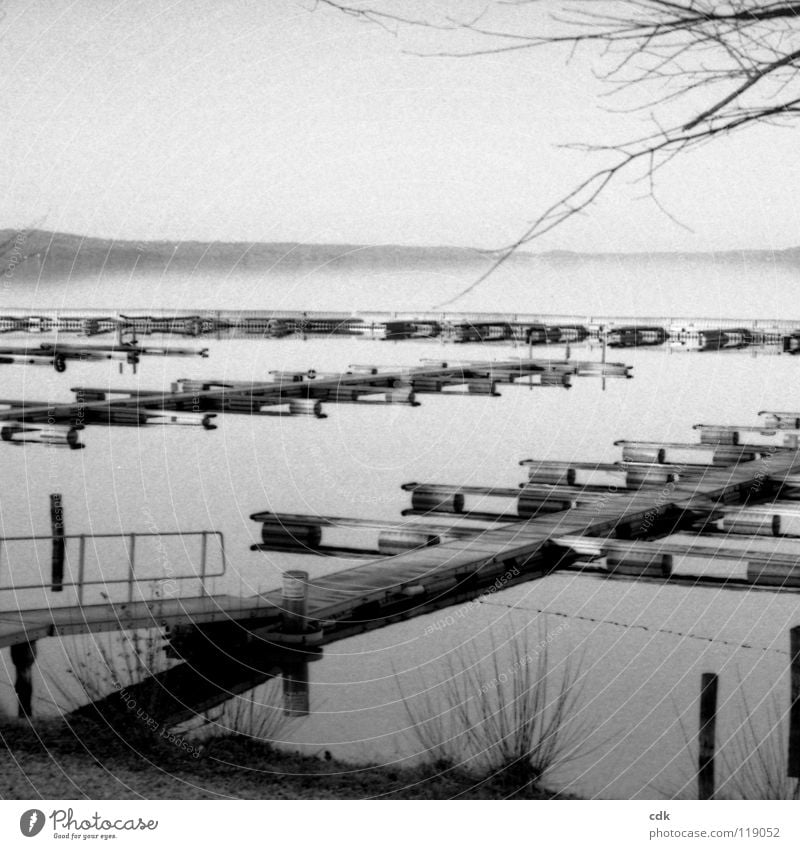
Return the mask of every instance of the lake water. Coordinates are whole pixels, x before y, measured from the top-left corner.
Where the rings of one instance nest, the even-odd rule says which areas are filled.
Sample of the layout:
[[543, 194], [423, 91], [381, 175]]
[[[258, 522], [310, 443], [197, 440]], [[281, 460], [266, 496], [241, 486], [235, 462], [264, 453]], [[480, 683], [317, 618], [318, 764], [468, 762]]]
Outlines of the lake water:
[[[616, 439], [694, 441], [693, 423], [752, 424], [759, 410], [800, 408], [795, 358], [744, 353], [686, 354], [617, 351], [609, 358], [634, 364], [634, 381], [576, 379], [572, 390], [501, 387], [502, 398], [421, 396], [421, 408], [327, 406], [328, 419], [228, 416], [211, 432], [190, 428], [90, 428], [83, 432], [86, 451], [3, 446], [0, 530], [5, 537], [49, 532], [49, 492], [62, 492], [68, 534], [216, 529], [225, 533], [228, 570], [213, 590], [250, 594], [277, 586], [285, 568], [303, 568], [315, 576], [350, 565], [334, 559], [249, 551], [261, 528], [247, 517], [259, 510], [397, 520], [410, 499], [399, 487], [409, 481], [514, 487], [526, 477], [517, 461], [530, 458], [612, 461], [619, 459]], [[328, 750], [342, 759], [405, 762], [418, 754], [402, 696], [429, 689], [446, 674], [449, 658], [471, 646], [482, 658], [511, 634], [526, 634], [533, 645], [549, 632], [550, 663], [557, 669], [568, 657], [577, 663], [585, 684], [579, 715], [597, 732], [586, 756], [553, 775], [551, 783], [588, 797], [653, 798], [677, 792], [691, 776], [693, 759], [684, 737], [696, 735], [700, 674], [708, 670], [720, 674], [719, 739], [735, 734], [746, 702], [762, 726], [768, 709], [788, 709], [788, 629], [800, 623], [796, 595], [612, 582], [574, 574], [559, 574], [494, 595], [448, 625], [447, 610], [331, 645], [310, 668], [312, 715], [288, 727], [287, 742], [312, 752]], [[119, 375], [110, 363], [70, 364], [65, 376], [44, 368], [3, 367], [3, 397], [67, 401], [73, 386], [161, 388], [179, 377], [260, 380], [272, 369], [343, 370], [351, 363], [410, 364], [422, 358], [487, 359], [526, 354], [526, 349], [338, 339], [209, 342], [209, 360], [145, 360], [137, 376]], [[239, 280], [222, 295], [217, 282], [194, 280], [191, 300], [186, 282], [151, 281], [151, 287], [118, 295], [117, 281], [77, 281], [70, 290], [5, 286], [7, 306], [223, 307], [262, 308], [427, 308], [435, 298], [451, 295], [452, 280], [421, 294], [407, 276], [394, 288], [390, 279], [349, 281], [317, 275], [313, 282]], [[757, 280], [751, 275], [740, 300], [713, 296], [687, 301], [685, 279], [674, 296], [660, 287], [655, 302], [639, 297], [630, 314], [686, 314], [745, 315], [757, 300]], [[43, 641], [35, 684], [40, 714], [60, 698], [41, 670], [60, 677], [67, 664], [59, 642]], [[548, 283], [546, 310], [518, 279], [513, 311], [567, 312], [574, 308], [572, 294], [557, 300], [557, 287]], [[788, 274], [762, 288], [761, 316], [782, 317], [792, 293]], [[601, 297], [610, 280], [586, 279], [599, 312], [625, 311], [624, 291], [617, 286]], [[0, 706], [13, 710], [9, 653], [3, 652]], [[507, 301], [485, 292], [463, 309], [507, 309]], [[41, 551], [41, 561], [27, 564], [32, 577], [49, 574], [49, 551]], [[599, 350], [573, 349], [580, 358], [599, 358]], [[2, 609], [13, 608], [14, 595], [0, 593]], [[0, 559], [0, 586], [8, 562]]]

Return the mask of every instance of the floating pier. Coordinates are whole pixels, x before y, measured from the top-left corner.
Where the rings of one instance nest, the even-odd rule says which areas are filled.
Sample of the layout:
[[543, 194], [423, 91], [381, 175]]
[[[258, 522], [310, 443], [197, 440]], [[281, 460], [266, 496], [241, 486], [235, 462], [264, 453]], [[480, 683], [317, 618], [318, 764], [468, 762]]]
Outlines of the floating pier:
[[482, 397], [497, 396], [497, 384], [525, 379], [543, 388], [568, 388], [573, 377], [631, 378], [631, 367], [622, 363], [601, 363], [577, 360], [515, 359], [496, 362], [427, 362], [415, 367], [356, 366], [344, 373], [284, 372], [270, 374], [264, 381], [196, 380], [179, 379], [166, 391], [152, 391], [74, 387], [75, 403], [59, 403], [9, 399], [0, 399], [0, 440], [8, 444], [39, 444], [60, 445], [75, 449], [84, 448], [79, 432], [89, 426], [141, 427], [151, 425], [195, 426], [213, 431], [217, 415], [232, 414], [325, 418], [323, 404], [382, 404], [418, 406], [417, 395], [442, 393]]
[[592, 340], [616, 348], [650, 347], [668, 344], [674, 350], [709, 351], [738, 350], [760, 346], [774, 346], [779, 353], [800, 354], [800, 319], [709, 319], [701, 317], [652, 316], [647, 317], [503, 313], [413, 312], [359, 311], [355, 312], [215, 310], [184, 314], [150, 311], [146, 314], [121, 314], [117, 312], [79, 309], [46, 311], [17, 308], [0, 314], [0, 333], [46, 333], [94, 335], [109, 333], [144, 335], [158, 334], [190, 337], [283, 338], [291, 336], [302, 338], [350, 336], [394, 341], [431, 339], [439, 342], [523, 345], [573, 344]]
[[66, 372], [68, 360], [87, 362], [105, 360], [112, 360], [132, 366], [134, 372], [143, 357], [157, 356], [164, 357], [208, 357], [208, 348], [198, 349], [172, 347], [144, 346], [133, 343], [105, 346], [58, 343], [43, 343], [37, 346], [10, 346], [0, 347], [0, 365], [14, 364], [23, 365], [41, 365], [50, 366], [60, 373]]
[[[795, 438], [800, 433], [781, 428], [784, 442], [730, 449], [730, 433], [761, 433], [761, 427], [698, 426], [702, 443], [645, 443], [621, 439], [622, 451], [646, 451], [636, 463], [585, 463], [525, 460], [530, 480], [519, 489], [412, 483], [402, 486], [412, 497], [404, 516], [448, 518], [452, 524], [434, 528], [411, 521], [390, 526], [398, 555], [406, 548], [441, 577], [454, 546], [472, 546], [477, 560], [497, 543], [504, 552], [519, 543], [526, 567], [538, 561], [543, 574], [553, 568], [579, 568], [616, 577], [686, 581], [717, 585], [800, 589], [800, 456]], [[260, 549], [318, 554], [307, 542], [319, 526], [336, 527], [337, 519], [254, 513], [253, 520], [264, 521]], [[506, 499], [509, 506], [495, 513], [470, 506], [470, 499]], [[757, 542], [766, 536], [798, 540], [795, 551]], [[666, 464], [665, 445], [681, 455], [681, 465]], [[727, 576], [706, 569], [708, 563], [734, 565]], [[493, 522], [491, 528], [467, 527], [458, 523], [464, 519]], [[391, 571], [395, 562], [405, 570], [411, 562], [399, 559], [381, 561]], [[520, 560], [497, 558], [490, 562], [507, 566]], [[359, 526], [358, 519], [341, 520], [347, 528]], [[526, 546], [535, 538], [539, 544], [534, 551]]]

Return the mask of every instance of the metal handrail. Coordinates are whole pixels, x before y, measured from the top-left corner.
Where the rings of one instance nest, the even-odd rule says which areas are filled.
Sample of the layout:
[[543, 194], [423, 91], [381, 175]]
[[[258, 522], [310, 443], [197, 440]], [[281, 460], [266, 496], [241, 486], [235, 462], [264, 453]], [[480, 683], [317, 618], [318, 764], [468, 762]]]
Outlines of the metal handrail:
[[[225, 550], [224, 534], [219, 531], [203, 530], [197, 531], [135, 532], [125, 533], [71, 534], [56, 537], [48, 534], [38, 535], [0, 537], [0, 557], [5, 543], [10, 542], [32, 542], [60, 540], [78, 540], [77, 579], [71, 580], [66, 577], [58, 583], [60, 587], [77, 587], [78, 604], [83, 604], [84, 591], [85, 587], [101, 585], [107, 586], [124, 584], [128, 586], [128, 602], [132, 602], [134, 597], [134, 586], [137, 582], [136, 573], [136, 538], [191, 537], [200, 537], [200, 572], [169, 574], [162, 578], [149, 578], [145, 581], [184, 580], [199, 579], [201, 584], [201, 596], [207, 595], [206, 579], [220, 577], [226, 573], [227, 565]], [[126, 575], [120, 578], [85, 579], [86, 549], [86, 540], [119, 539], [128, 540], [128, 567]], [[208, 537], [215, 537], [219, 540], [220, 562], [219, 571], [209, 572], [208, 567]], [[49, 582], [6, 586], [0, 585], [0, 592], [46, 589], [53, 585]]]

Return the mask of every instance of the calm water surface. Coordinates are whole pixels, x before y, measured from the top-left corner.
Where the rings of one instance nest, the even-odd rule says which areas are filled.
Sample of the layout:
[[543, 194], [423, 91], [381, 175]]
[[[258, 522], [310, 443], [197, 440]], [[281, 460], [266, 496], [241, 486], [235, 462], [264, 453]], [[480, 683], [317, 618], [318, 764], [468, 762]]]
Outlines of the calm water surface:
[[[349, 564], [332, 559], [248, 551], [261, 531], [248, 514], [262, 510], [397, 520], [410, 499], [399, 487], [409, 481], [514, 487], [526, 477], [517, 461], [529, 458], [617, 461], [616, 439], [694, 441], [693, 423], [751, 424], [760, 409], [798, 409], [798, 360], [784, 356], [676, 354], [659, 351], [615, 352], [611, 358], [635, 364], [634, 381], [577, 380], [570, 391], [503, 386], [501, 399], [423, 396], [421, 408], [327, 406], [327, 420], [230, 416], [214, 431], [177, 428], [89, 428], [83, 433], [86, 451], [34, 447], [2, 449], [3, 486], [0, 495], [0, 530], [5, 537], [49, 532], [49, 492], [62, 492], [68, 534], [213, 529], [225, 533], [228, 573], [214, 583], [213, 590], [249, 594], [276, 587], [285, 568], [302, 568], [317, 576]], [[429, 625], [446, 618], [447, 610], [332, 645], [311, 669], [313, 715], [287, 730], [290, 744], [352, 760], [404, 761], [417, 755], [402, 697], [431, 688], [447, 674], [449, 655], [471, 645], [480, 657], [513, 633], [526, 634], [532, 645], [549, 632], [552, 666], [579, 659], [585, 685], [580, 714], [595, 730], [596, 750], [552, 777], [554, 783], [586, 796], [651, 798], [678, 791], [692, 773], [685, 735], [695, 735], [700, 672], [721, 674], [719, 729], [723, 739], [737, 730], [745, 701], [754, 711], [774, 702], [781, 712], [788, 706], [788, 628], [798, 623], [797, 596], [612, 582], [567, 573], [501, 592], [431, 634]], [[71, 364], [65, 376], [48, 369], [7, 367], [2, 370], [3, 397], [68, 401], [72, 386], [161, 388], [179, 377], [261, 379], [273, 368], [340, 370], [353, 363], [408, 364], [425, 357], [487, 359], [526, 353], [505, 348], [334, 339], [210, 342], [210, 360], [146, 360], [137, 376], [119, 375], [114, 364]], [[41, 671], [63, 679], [66, 663], [60, 642], [43, 641], [36, 684], [40, 713], [60, 698]], [[9, 563], [10, 550], [0, 563], [0, 586], [8, 586], [4, 573], [48, 575], [50, 550]], [[0, 666], [0, 705], [13, 709], [10, 671]], [[21, 306], [44, 294], [18, 291], [9, 305]], [[241, 307], [285, 306], [252, 298]], [[597, 359], [599, 351], [575, 348], [574, 355]], [[2, 592], [2, 608], [14, 606], [14, 593]]]

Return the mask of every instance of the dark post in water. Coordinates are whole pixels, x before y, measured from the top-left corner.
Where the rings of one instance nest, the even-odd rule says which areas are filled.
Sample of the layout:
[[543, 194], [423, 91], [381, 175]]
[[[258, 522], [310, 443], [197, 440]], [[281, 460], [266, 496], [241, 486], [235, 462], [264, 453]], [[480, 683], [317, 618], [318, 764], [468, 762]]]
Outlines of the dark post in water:
[[700, 714], [698, 773], [698, 798], [702, 800], [713, 798], [715, 790], [714, 763], [718, 676], [714, 673], [703, 673], [701, 679]]
[[26, 642], [11, 645], [11, 659], [16, 669], [15, 690], [18, 702], [18, 717], [22, 719], [32, 717], [32, 695], [33, 691], [32, 670], [36, 655], [36, 641]]
[[[283, 629], [286, 634], [302, 634], [307, 628], [307, 615], [308, 573], [300, 570], [291, 570], [284, 573], [282, 589]], [[304, 661], [285, 663], [282, 670], [284, 714], [288, 716], [301, 716], [308, 715], [310, 709], [308, 671], [308, 664]]]
[[790, 689], [790, 717], [788, 767], [788, 777], [800, 778], [800, 627], [795, 627], [790, 630], [790, 655], [791, 659], [790, 674], [791, 678]]

